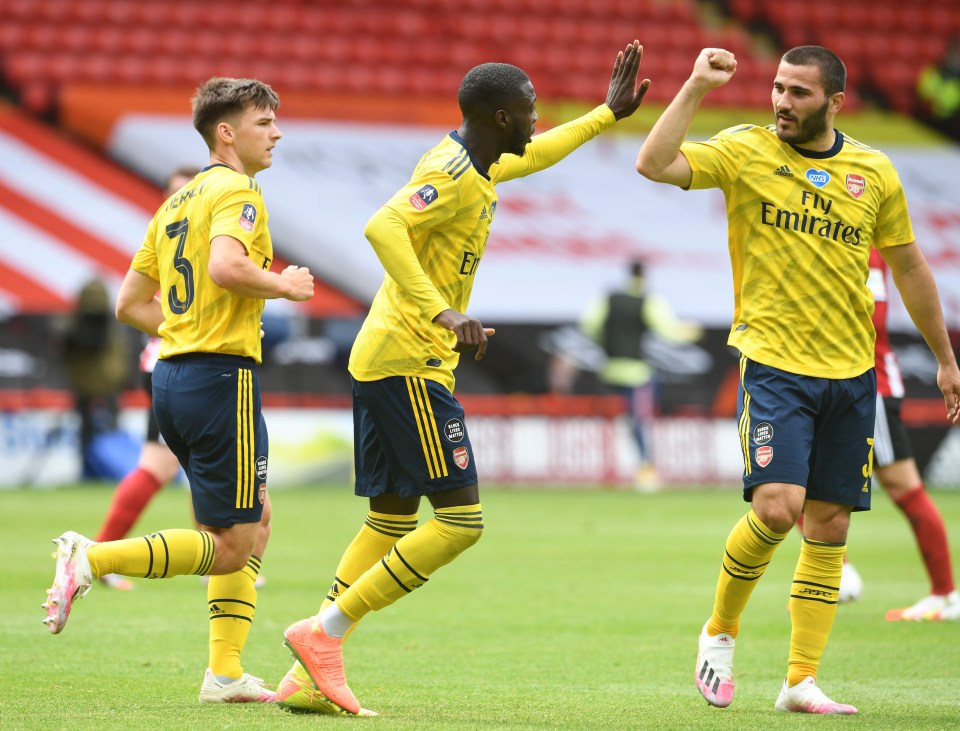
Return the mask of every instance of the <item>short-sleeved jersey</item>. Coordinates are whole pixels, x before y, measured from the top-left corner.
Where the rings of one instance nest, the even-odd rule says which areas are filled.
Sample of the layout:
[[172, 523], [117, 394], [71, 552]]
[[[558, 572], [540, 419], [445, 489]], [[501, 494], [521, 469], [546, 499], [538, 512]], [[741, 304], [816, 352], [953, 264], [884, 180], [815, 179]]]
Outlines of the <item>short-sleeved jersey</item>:
[[262, 299], [239, 296], [215, 284], [209, 276], [210, 242], [221, 234], [236, 239], [244, 246], [250, 259], [264, 269], [269, 269], [273, 256], [272, 242], [267, 225], [268, 218], [259, 184], [255, 180], [219, 163], [206, 168], [165, 202], [151, 221], [144, 241], [130, 267], [160, 282], [160, 298], [165, 319], [159, 330], [162, 341], [159, 357], [163, 359], [179, 354], [199, 352], [239, 355], [261, 361], [260, 322], [264, 304]]
[[[450, 308], [466, 313], [478, 266], [484, 254], [491, 225], [497, 210], [496, 184], [547, 168], [613, 124], [616, 118], [605, 104], [582, 117], [533, 138], [522, 156], [504, 154], [486, 171], [476, 164], [463, 140], [453, 131], [420, 159], [410, 180], [372, 217], [365, 231], [387, 271], [352, 349], [348, 369], [357, 381], [370, 381], [392, 376], [415, 376], [437, 381], [453, 392], [459, 355], [454, 350], [456, 335], [432, 321], [435, 316]], [[410, 274], [401, 285], [390, 273], [399, 269]]]
[[693, 171], [691, 189], [719, 187], [725, 195], [735, 303], [734, 318], [728, 342], [752, 360], [796, 374], [829, 378], [848, 378], [862, 374], [874, 364], [873, 297], [867, 285], [869, 250], [910, 243], [914, 238], [905, 197], [896, 169], [885, 155], [837, 132], [835, 145], [825, 153], [802, 150], [778, 139], [774, 127], [746, 125], [725, 130], [706, 142], [687, 142], [680, 146]]
[[903, 398], [905, 390], [897, 357], [891, 345], [887, 326], [888, 294], [887, 265], [876, 249], [871, 249], [869, 264], [870, 269], [868, 285], [874, 297], [875, 305], [872, 320], [876, 334], [875, 351], [875, 364], [878, 394], [885, 397]]

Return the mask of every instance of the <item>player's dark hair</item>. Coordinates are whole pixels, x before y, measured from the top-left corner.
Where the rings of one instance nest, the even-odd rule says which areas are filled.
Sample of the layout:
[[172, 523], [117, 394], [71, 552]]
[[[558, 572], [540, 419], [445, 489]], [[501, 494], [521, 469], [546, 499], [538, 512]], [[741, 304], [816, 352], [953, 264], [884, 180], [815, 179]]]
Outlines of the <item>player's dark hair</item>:
[[279, 105], [279, 98], [270, 86], [258, 80], [221, 77], [215, 77], [208, 80], [197, 89], [192, 101], [192, 113], [193, 125], [201, 135], [211, 150], [214, 146], [216, 126], [222, 121], [235, 118], [249, 108], [275, 111]]
[[464, 119], [474, 119], [488, 117], [500, 110], [508, 108], [521, 97], [520, 87], [529, 82], [527, 74], [518, 67], [504, 63], [484, 63], [473, 68], [465, 75], [458, 92], [458, 103]]
[[833, 52], [825, 47], [813, 45], [806, 45], [793, 48], [784, 54], [781, 60], [786, 63], [799, 66], [817, 66], [820, 71], [821, 82], [827, 95], [828, 96], [845, 90], [846, 80], [846, 68], [841, 59]]

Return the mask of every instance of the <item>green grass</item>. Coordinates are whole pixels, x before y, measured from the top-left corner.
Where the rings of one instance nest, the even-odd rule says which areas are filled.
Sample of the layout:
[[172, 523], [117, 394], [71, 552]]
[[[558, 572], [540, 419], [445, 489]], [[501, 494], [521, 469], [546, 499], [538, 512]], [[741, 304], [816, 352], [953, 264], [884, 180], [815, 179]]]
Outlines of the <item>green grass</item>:
[[[51, 538], [68, 528], [94, 534], [110, 497], [109, 488], [85, 487], [54, 491], [0, 491], [0, 534], [4, 551], [0, 596], [3, 621], [0, 639], [0, 729], [88, 729], [311, 728], [353, 724], [372, 729], [797, 729], [809, 726], [881, 729], [940, 729], [960, 726], [960, 624], [885, 623], [884, 610], [917, 600], [929, 589], [909, 529], [885, 496], [878, 495], [873, 512], [855, 516], [850, 551], [867, 585], [862, 602], [841, 607], [818, 680], [831, 697], [858, 705], [860, 716], [815, 719], [772, 711], [786, 667], [789, 626], [787, 591], [799, 545], [792, 537], [780, 549], [745, 613], [736, 660], [737, 697], [730, 709], [713, 709], [701, 700], [692, 682], [697, 634], [710, 609], [723, 540], [745, 507], [735, 490], [638, 494], [620, 492], [487, 490], [483, 500], [487, 529], [482, 541], [418, 592], [367, 619], [347, 644], [346, 659], [351, 686], [365, 705], [380, 712], [379, 719], [354, 719], [291, 715], [271, 706], [198, 706], [196, 698], [206, 661], [206, 596], [196, 577], [137, 583], [136, 591], [122, 594], [97, 587], [77, 606], [63, 635], [51, 637], [41, 623], [43, 594], [52, 577]], [[280, 638], [287, 624], [316, 611], [341, 551], [359, 525], [366, 506], [344, 486], [274, 491], [274, 531], [264, 562], [268, 585], [260, 592], [257, 616], [244, 657], [246, 670], [276, 683], [291, 664]], [[187, 497], [181, 488], [161, 493], [139, 526], [139, 532], [185, 525]], [[960, 522], [960, 492], [935, 494], [949, 526]]]

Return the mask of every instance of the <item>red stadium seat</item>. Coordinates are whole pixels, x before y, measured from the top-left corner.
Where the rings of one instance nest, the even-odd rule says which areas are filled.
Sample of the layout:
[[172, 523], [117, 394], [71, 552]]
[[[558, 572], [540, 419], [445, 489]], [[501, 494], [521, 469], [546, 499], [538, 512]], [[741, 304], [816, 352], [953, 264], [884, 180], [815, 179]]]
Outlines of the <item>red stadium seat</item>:
[[[417, 0], [366, 0], [347, 3], [317, 3], [306, 0], [203, 0], [7, 0], [0, 32], [0, 68], [13, 88], [22, 92], [33, 81], [32, 99], [51, 101], [57, 95], [43, 79], [63, 80], [71, 78], [142, 84], [194, 83], [211, 74], [267, 73], [288, 87], [343, 91], [427, 94], [439, 89], [448, 94], [450, 84], [431, 81], [451, 73], [459, 79], [469, 67], [488, 60], [511, 60], [529, 71], [541, 94], [595, 100], [606, 79], [617, 48], [637, 36], [647, 48], [642, 73], [657, 81], [651, 93], [669, 99], [689, 72], [697, 52], [704, 46], [724, 46], [736, 53], [741, 63], [739, 81], [717, 97], [727, 105], [756, 99], [765, 107], [776, 59], [760, 61], [742, 24], [768, 22], [785, 47], [818, 42], [839, 52], [849, 67], [848, 110], [855, 102], [857, 84], [868, 80], [876, 83], [879, 68], [910, 62], [910, 73], [940, 57], [952, 33], [960, 33], [960, 17], [955, 0], [928, 0], [916, 6], [890, 0], [806, 0], [802, 3], [728, 0], [726, 4], [736, 21], [720, 27], [704, 22], [696, 0]], [[895, 70], [898, 80], [891, 97], [902, 107], [906, 75]], [[74, 59], [74, 68], [63, 67], [63, 58]], [[47, 57], [26, 56], [32, 49]]]

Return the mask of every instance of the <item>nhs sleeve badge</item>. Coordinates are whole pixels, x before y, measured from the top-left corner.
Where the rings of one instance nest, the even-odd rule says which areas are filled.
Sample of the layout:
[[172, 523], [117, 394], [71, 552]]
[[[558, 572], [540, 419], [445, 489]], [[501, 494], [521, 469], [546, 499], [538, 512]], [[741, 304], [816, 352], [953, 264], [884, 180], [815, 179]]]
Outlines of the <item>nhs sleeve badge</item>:
[[415, 193], [409, 197], [409, 201], [414, 208], [418, 210], [423, 210], [433, 202], [438, 199], [438, 193], [435, 187], [429, 184], [424, 186]]
[[238, 221], [240, 226], [249, 232], [253, 231], [257, 216], [257, 210], [253, 204], [249, 203], [244, 203], [241, 215]]

